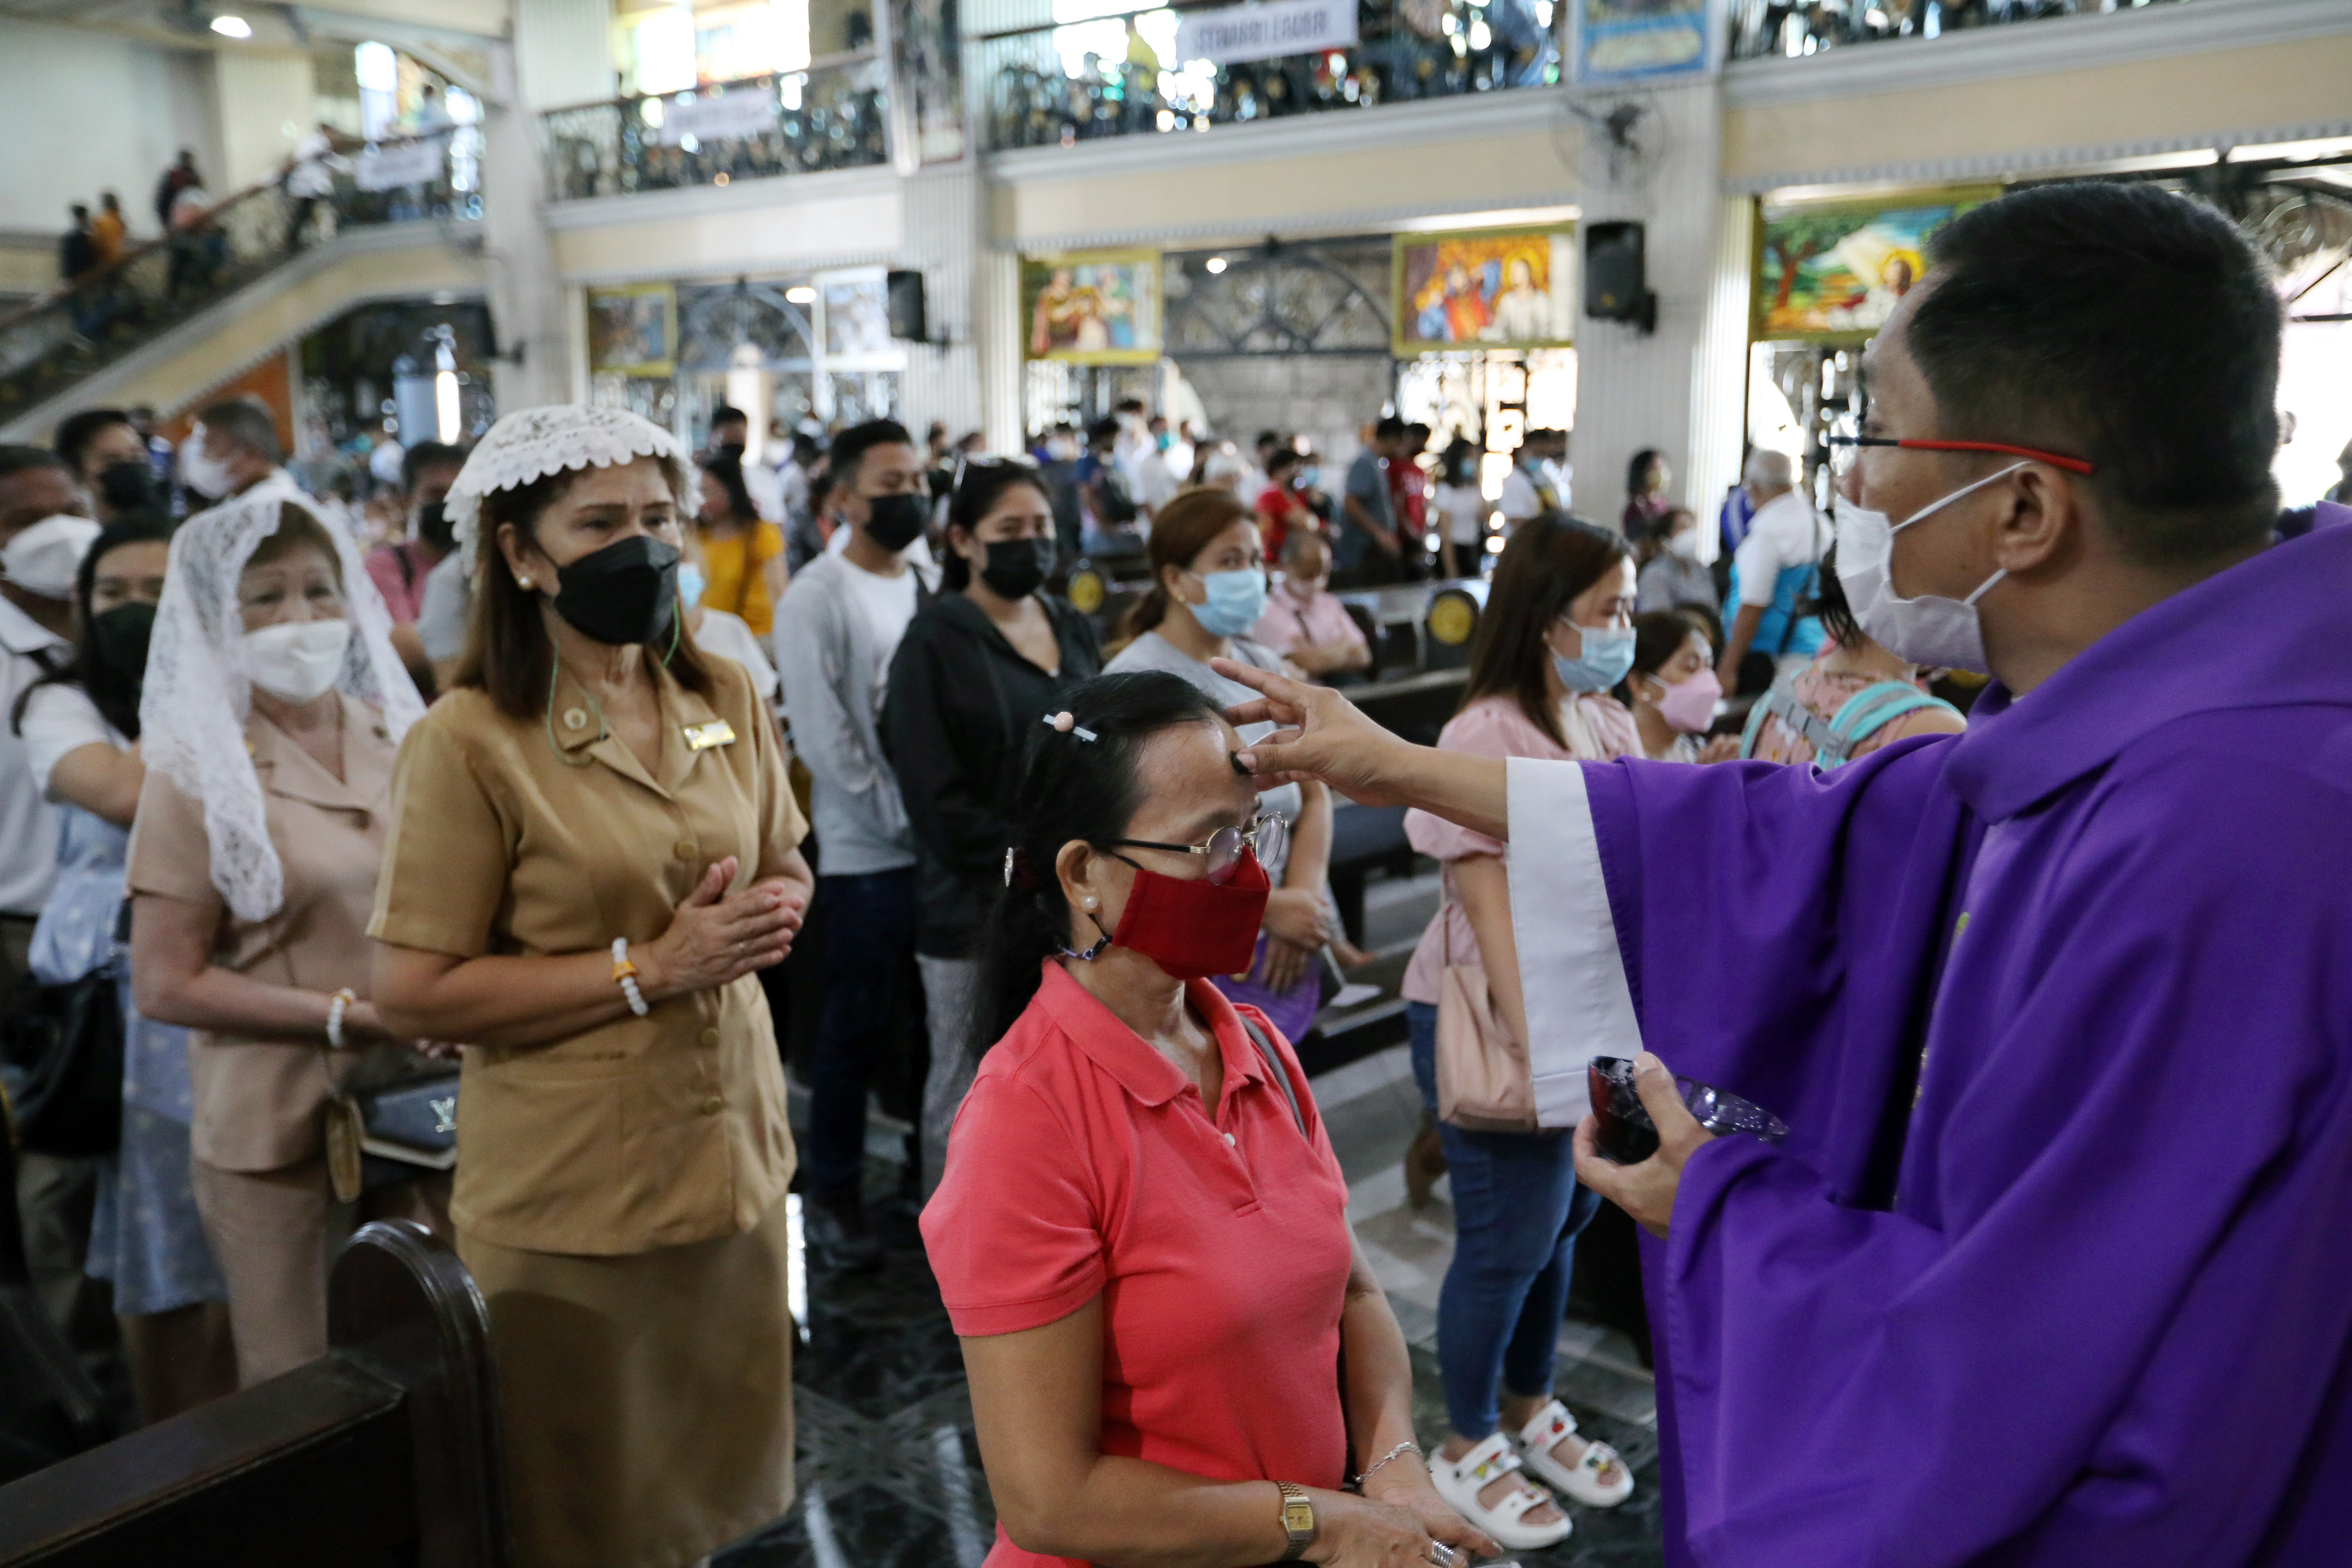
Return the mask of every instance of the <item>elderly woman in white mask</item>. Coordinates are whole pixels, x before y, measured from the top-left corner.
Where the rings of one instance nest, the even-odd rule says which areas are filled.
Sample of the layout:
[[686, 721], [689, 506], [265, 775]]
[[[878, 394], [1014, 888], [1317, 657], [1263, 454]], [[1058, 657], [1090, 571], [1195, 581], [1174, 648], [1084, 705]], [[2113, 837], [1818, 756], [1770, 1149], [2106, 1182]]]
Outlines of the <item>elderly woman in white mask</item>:
[[325, 1156], [328, 1102], [341, 1089], [391, 1081], [425, 1067], [417, 1053], [384, 1030], [369, 998], [371, 949], [365, 932], [384, 848], [395, 744], [423, 706], [389, 643], [389, 616], [352, 547], [290, 486], [266, 486], [189, 520], [173, 540], [140, 710], [146, 773], [130, 855], [133, 988], [142, 1015], [192, 1029], [194, 1188], [207, 1237], [227, 1282], [240, 1382], [248, 1386], [323, 1354], [327, 1347], [326, 1274], [334, 1244], [362, 1219], [396, 1214], [443, 1224], [446, 1177], [371, 1190], [357, 1207], [335, 1204]]

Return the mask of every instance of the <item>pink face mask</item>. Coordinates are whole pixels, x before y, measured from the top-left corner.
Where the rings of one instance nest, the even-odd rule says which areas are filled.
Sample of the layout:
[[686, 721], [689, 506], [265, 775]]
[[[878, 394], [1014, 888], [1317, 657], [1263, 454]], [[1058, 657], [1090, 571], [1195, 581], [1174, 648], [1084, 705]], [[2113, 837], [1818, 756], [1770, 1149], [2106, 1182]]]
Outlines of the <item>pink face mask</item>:
[[1722, 695], [1721, 684], [1712, 669], [1703, 668], [1677, 684], [1666, 685], [1655, 706], [1671, 727], [1678, 732], [1696, 734], [1708, 730]]

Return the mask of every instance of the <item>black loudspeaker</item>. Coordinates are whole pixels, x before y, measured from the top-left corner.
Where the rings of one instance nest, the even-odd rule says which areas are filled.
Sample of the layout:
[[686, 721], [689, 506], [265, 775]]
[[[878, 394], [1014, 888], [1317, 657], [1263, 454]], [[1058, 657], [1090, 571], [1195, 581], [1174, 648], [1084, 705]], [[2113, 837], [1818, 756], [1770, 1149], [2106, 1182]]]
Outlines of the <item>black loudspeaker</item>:
[[1631, 322], [1646, 334], [1655, 329], [1656, 297], [1645, 285], [1645, 234], [1643, 223], [1622, 222], [1594, 222], [1585, 225], [1584, 313], [1591, 319]]
[[891, 269], [887, 276], [888, 325], [892, 338], [917, 342], [929, 342], [924, 277], [919, 270]]

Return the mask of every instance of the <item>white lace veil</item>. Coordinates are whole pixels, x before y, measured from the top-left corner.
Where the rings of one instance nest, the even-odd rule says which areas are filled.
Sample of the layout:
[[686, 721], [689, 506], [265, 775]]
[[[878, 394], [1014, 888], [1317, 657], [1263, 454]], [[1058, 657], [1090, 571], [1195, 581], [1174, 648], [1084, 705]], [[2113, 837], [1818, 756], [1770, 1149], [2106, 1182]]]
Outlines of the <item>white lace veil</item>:
[[693, 476], [686, 449], [672, 434], [631, 411], [580, 405], [554, 405], [516, 411], [499, 419], [473, 449], [445, 500], [445, 516], [453, 527], [455, 547], [472, 562], [472, 573], [478, 574], [487, 559], [478, 538], [480, 502], [484, 497], [560, 472], [625, 464], [646, 455], [660, 458], [682, 506], [692, 493]]
[[352, 540], [288, 479], [276, 478], [186, 521], [172, 540], [165, 586], [154, 622], [140, 713], [143, 760], [202, 804], [209, 842], [212, 881], [238, 919], [261, 922], [276, 913], [283, 901], [283, 869], [268, 831], [263, 794], [244, 736], [252, 689], [243, 654], [244, 629], [237, 599], [238, 577], [260, 542], [278, 530], [281, 507], [292, 505], [318, 521], [336, 550], [352, 636], [337, 685], [341, 690], [378, 709], [394, 742], [424, 711], [423, 701], [390, 644], [391, 617]]

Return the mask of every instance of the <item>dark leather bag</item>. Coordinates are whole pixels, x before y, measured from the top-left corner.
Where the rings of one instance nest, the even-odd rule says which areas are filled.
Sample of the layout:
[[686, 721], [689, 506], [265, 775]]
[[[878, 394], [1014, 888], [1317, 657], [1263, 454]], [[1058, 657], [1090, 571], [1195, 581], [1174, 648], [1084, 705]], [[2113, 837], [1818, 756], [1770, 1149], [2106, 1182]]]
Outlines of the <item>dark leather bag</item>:
[[0, 1485], [100, 1445], [116, 1436], [114, 1421], [100, 1393], [44, 1310], [29, 1279], [18, 1220], [14, 1154], [4, 1129], [0, 1129]]
[[113, 1152], [120, 1142], [125, 1031], [117, 977], [107, 967], [76, 981], [55, 986], [21, 975], [9, 996], [6, 1016], [0, 1020], [0, 1055], [23, 1088], [12, 1100], [21, 1145], [34, 1152], [71, 1159]]
[[456, 1136], [459, 1073], [453, 1069], [377, 1088], [352, 1090], [337, 1095], [330, 1106], [327, 1130], [330, 1177], [337, 1201], [348, 1203], [378, 1187], [453, 1169], [457, 1160]]

